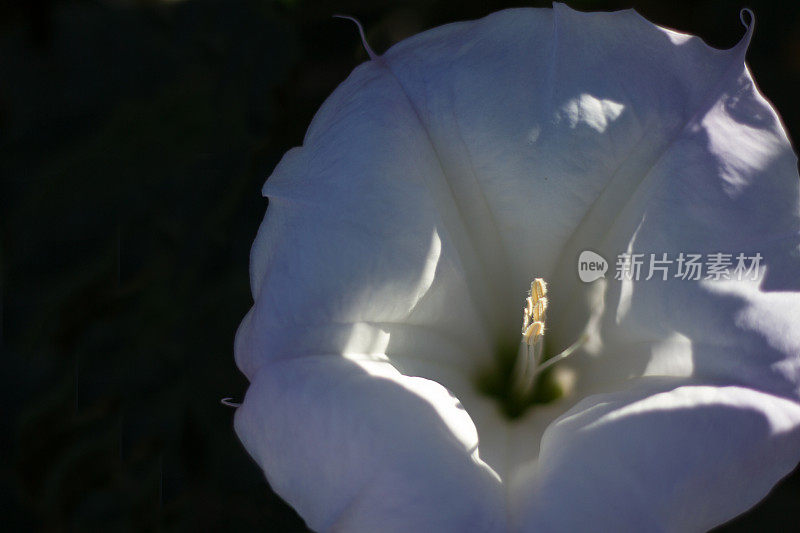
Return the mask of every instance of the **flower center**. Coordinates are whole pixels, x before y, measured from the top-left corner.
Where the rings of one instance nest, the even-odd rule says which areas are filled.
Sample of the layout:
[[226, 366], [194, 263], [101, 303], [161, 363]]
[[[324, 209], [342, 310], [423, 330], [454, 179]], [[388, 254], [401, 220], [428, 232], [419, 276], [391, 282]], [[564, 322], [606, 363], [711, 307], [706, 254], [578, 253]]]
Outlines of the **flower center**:
[[509, 419], [518, 419], [532, 406], [552, 402], [570, 393], [573, 381], [568, 373], [561, 372], [554, 366], [575, 352], [586, 340], [584, 335], [560, 354], [554, 355], [547, 353], [545, 339], [545, 322], [548, 303], [546, 282], [541, 278], [537, 278], [532, 281], [530, 290], [525, 300], [522, 323], [521, 340], [516, 343], [511, 342], [499, 345], [495, 352], [495, 367], [483, 370], [477, 377], [477, 387], [480, 392], [497, 400], [501, 411]]

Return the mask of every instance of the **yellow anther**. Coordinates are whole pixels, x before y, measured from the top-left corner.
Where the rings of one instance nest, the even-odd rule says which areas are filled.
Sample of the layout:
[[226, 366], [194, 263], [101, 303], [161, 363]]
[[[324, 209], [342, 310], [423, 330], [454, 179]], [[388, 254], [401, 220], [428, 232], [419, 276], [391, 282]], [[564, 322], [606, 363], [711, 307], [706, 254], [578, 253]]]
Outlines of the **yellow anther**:
[[534, 339], [538, 339], [543, 334], [545, 317], [548, 302], [546, 296], [546, 284], [544, 280], [540, 278], [535, 278], [531, 284], [531, 290], [530, 294], [526, 299], [526, 305], [523, 311], [523, 321], [522, 332], [526, 343], [531, 344], [529, 341], [534, 330], [531, 330], [532, 324], [541, 323], [541, 329]]
[[544, 323], [537, 321], [530, 324], [524, 333], [523, 338], [526, 344], [530, 346], [534, 345], [544, 334]]
[[530, 314], [533, 321], [538, 322], [544, 322], [545, 311], [546, 311], [548, 302], [547, 298], [540, 298], [535, 304]]
[[540, 278], [532, 280], [530, 292], [525, 301], [523, 312], [522, 337], [524, 349], [520, 351], [515, 365], [516, 385], [519, 395], [528, 396], [532, 393], [536, 380], [536, 376], [548, 368], [570, 356], [587, 341], [587, 335], [583, 335], [575, 342], [562, 352], [545, 360], [543, 349], [543, 339], [545, 332], [545, 317], [548, 305], [546, 282]]
[[541, 278], [535, 278], [531, 284], [531, 291], [530, 289], [531, 296], [535, 301], [546, 296], [547, 292], [546, 286], [546, 282]]

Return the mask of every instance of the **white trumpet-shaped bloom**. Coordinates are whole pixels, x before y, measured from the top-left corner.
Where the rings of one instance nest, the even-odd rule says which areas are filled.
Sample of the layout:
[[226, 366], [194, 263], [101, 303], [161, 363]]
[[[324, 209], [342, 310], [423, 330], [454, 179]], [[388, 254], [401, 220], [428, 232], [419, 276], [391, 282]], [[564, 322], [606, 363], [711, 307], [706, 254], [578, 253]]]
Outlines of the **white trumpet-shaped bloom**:
[[[252, 249], [251, 280], [254, 303], [236, 335], [235, 359], [252, 384], [235, 418], [236, 432], [275, 490], [298, 511], [312, 529], [322, 531], [701, 531], [730, 519], [758, 502], [800, 459], [800, 188], [796, 158], [775, 112], [757, 90], [743, 61], [751, 31], [732, 50], [713, 50], [697, 38], [655, 26], [632, 11], [584, 14], [556, 4], [553, 9], [502, 10], [481, 20], [446, 25], [409, 38], [355, 69], [319, 109], [301, 146], [288, 152], [263, 187], [270, 204]], [[489, 394], [479, 383], [500, 366], [497, 354], [522, 352], [521, 313], [534, 278], [547, 279], [547, 331], [535, 338], [549, 357], [581, 340], [574, 354], [553, 366], [548, 378], [561, 393], [510, 414], [502, 407], [502, 391]], [[741, 253], [763, 257], [758, 279], [613, 279], [614, 259], [621, 253]], [[594, 250], [612, 263], [606, 278], [583, 284], [575, 265], [583, 250]]]

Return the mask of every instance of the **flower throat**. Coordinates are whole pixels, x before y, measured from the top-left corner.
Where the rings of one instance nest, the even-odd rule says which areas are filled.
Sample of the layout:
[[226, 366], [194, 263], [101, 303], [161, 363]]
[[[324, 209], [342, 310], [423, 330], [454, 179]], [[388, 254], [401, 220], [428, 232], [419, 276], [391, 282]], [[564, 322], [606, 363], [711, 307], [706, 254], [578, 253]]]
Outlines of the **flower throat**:
[[496, 348], [494, 366], [481, 372], [477, 378], [477, 387], [480, 392], [496, 400], [502, 413], [510, 420], [519, 418], [530, 408], [538, 404], [546, 404], [561, 398], [570, 392], [571, 386], [555, 372], [554, 365], [570, 356], [585, 342], [585, 337], [580, 338], [564, 351], [556, 355], [548, 354], [545, 341], [545, 325], [548, 302], [547, 295], [547, 285], [543, 278], [535, 278], [531, 284], [523, 310], [521, 341], [501, 344]]

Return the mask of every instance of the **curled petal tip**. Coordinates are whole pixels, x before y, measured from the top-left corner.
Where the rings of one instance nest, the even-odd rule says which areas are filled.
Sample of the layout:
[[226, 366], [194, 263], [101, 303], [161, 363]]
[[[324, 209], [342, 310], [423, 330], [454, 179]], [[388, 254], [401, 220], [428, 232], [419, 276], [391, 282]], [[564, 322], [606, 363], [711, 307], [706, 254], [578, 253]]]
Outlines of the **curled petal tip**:
[[243, 404], [232, 401], [234, 399], [232, 398], [228, 397], [220, 400], [220, 403], [225, 406], [229, 407], [236, 408], [240, 407]]
[[347, 19], [355, 23], [358, 29], [362, 44], [364, 48], [371, 60], [374, 60], [378, 58], [377, 54], [373, 51], [366, 39], [364, 30], [359, 20], [349, 15], [336, 14], [332, 16], [335, 18]]
[[741, 8], [739, 15], [740, 20], [746, 31], [740, 42], [740, 46], [743, 44], [745, 49], [749, 48], [749, 44], [752, 37], [755, 25], [755, 16], [753, 11], [749, 8]]
[[[753, 11], [749, 8], [744, 7], [740, 11], [740, 20], [746, 29], [750, 30], [753, 25], [755, 21], [755, 17]], [[746, 15], [749, 20], [750, 21], [746, 20]]]

